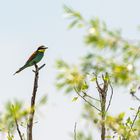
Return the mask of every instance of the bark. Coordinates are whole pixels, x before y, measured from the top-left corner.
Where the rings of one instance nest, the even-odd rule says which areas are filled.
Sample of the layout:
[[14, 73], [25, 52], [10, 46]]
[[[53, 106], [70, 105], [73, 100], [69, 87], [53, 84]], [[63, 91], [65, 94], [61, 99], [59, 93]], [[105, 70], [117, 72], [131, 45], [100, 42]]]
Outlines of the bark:
[[34, 83], [32, 95], [31, 100], [30, 111], [28, 120], [27, 125], [27, 140], [33, 140], [32, 131], [33, 127], [33, 123], [35, 111], [35, 102], [36, 96], [38, 85], [39, 71], [39, 69], [37, 65], [35, 63], [35, 69], [34, 73], [35, 73]]

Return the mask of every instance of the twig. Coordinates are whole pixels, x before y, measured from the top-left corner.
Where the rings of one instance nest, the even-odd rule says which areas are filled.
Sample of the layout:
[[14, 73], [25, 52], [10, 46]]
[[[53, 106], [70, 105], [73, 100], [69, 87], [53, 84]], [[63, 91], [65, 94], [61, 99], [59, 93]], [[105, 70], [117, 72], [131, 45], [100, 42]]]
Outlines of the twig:
[[102, 89], [99, 84], [98, 81], [97, 76], [96, 78], [96, 82], [97, 88], [100, 94], [101, 92], [102, 94]]
[[98, 78], [97, 74], [93, 72], [92, 74], [94, 75], [96, 80], [95, 80], [97, 87], [97, 88], [100, 94], [102, 92], [102, 88], [101, 88], [99, 83], [98, 82]]
[[107, 112], [111, 104], [112, 99], [113, 95], [113, 88], [109, 80], [109, 85], [111, 89], [111, 95], [109, 101], [109, 103], [107, 107], [106, 112]]
[[18, 121], [17, 123], [17, 118], [15, 117], [16, 128], [20, 138], [20, 140], [23, 140], [21, 132], [19, 128]]
[[23, 140], [21, 132], [19, 128], [19, 127], [16, 115], [13, 104], [12, 107], [14, 118], [16, 126], [16, 128], [20, 138], [20, 140]]
[[139, 106], [135, 116], [130, 127], [130, 129], [128, 133], [129, 135], [132, 130], [133, 132], [133, 133], [134, 133], [137, 140], [138, 140], [138, 138], [134, 131], [133, 130], [133, 127], [137, 118], [140, 111], [140, 106]]
[[44, 64], [42, 65], [37, 69], [40, 70], [47, 64]]
[[[38, 71], [42, 69], [46, 64], [44, 64], [42, 65], [38, 68]], [[35, 70], [31, 70], [34, 72], [35, 74]]]
[[76, 131], [77, 127], [77, 123], [75, 121], [74, 130], [74, 140], [77, 140], [77, 129]]
[[139, 99], [135, 94], [132, 94], [133, 97], [137, 99], [136, 100], [140, 101], [140, 97]]
[[27, 140], [32, 140], [32, 132], [33, 124], [35, 109], [35, 102], [36, 96], [38, 85], [39, 71], [39, 69], [37, 65], [35, 63], [34, 67], [35, 65], [35, 75], [34, 82], [33, 91], [31, 99], [31, 103], [29, 116], [27, 126]]
[[100, 102], [100, 100], [93, 97], [87, 94], [87, 93], [83, 91], [81, 92], [85, 95], [84, 96], [97, 101]]
[[139, 106], [135, 116], [131, 125], [131, 131], [137, 118], [140, 111], [140, 106]]
[[79, 96], [87, 103], [94, 108], [100, 112], [102, 111], [100, 110], [95, 106], [86, 99], [79, 93], [75, 87], [74, 88], [74, 89]]

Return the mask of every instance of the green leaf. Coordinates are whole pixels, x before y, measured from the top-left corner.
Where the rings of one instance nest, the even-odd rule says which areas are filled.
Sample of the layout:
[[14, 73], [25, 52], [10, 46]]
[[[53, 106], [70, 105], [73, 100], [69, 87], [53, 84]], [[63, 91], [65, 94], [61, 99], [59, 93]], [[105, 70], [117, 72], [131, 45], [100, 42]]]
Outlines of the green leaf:
[[135, 108], [130, 107], [130, 110], [135, 110]]
[[66, 93], [69, 93], [74, 89], [70, 86], [68, 86], [65, 90]]
[[82, 90], [84, 90], [88, 89], [88, 86], [86, 82], [85, 81], [82, 85]]
[[78, 97], [74, 97], [72, 100], [72, 102], [73, 102], [77, 101]]
[[93, 82], [97, 80], [96, 79], [98, 78], [94, 77], [90, 80]]
[[123, 113], [120, 113], [118, 117], [118, 119], [123, 120], [123, 119], [125, 115], [124, 111]]
[[58, 74], [56, 78], [57, 80], [61, 80], [63, 77], [64, 79], [65, 73], [61, 73], [59, 74]]
[[127, 124], [131, 125], [132, 123], [131, 119], [130, 118], [129, 116], [126, 121]]
[[106, 136], [104, 137], [109, 139], [113, 137], [111, 136], [107, 135], [109, 136]]
[[66, 84], [65, 82], [58, 82], [60, 83], [56, 83], [56, 86], [58, 90], [62, 89]]
[[74, 27], [78, 22], [78, 20], [75, 20], [73, 21], [69, 24], [68, 29], [70, 29]]
[[39, 104], [39, 105], [43, 105], [46, 104], [47, 100], [47, 95], [45, 95], [40, 99]]

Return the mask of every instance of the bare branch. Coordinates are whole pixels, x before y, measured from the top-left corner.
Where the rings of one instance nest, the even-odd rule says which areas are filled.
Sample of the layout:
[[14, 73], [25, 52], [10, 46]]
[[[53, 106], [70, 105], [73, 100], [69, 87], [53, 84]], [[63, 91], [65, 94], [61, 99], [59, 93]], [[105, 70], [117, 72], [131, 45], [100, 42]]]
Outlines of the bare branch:
[[111, 104], [112, 99], [113, 95], [114, 91], [113, 93], [113, 88], [109, 80], [109, 85], [111, 89], [111, 95], [109, 101], [109, 103], [107, 107], [106, 112], [107, 112]]
[[140, 102], [140, 98], [138, 97], [134, 94], [132, 94], [133, 97]]
[[20, 130], [19, 127], [17, 119], [15, 110], [14, 105], [12, 105], [12, 109], [15, 122], [17, 131], [20, 138], [20, 140], [23, 140], [23, 138]]
[[[42, 65], [37, 69], [40, 70], [47, 64], [44, 64]], [[31, 70], [34, 72], [35, 74], [35, 70]]]
[[74, 130], [74, 140], [77, 140], [77, 129], [76, 131], [77, 127], [77, 123], [75, 121]]
[[82, 91], [82, 92], [84, 95], [84, 97], [88, 97], [89, 98], [97, 101], [100, 102], [100, 100], [93, 97], [87, 94], [86, 92]]
[[140, 106], [139, 106], [135, 116], [133, 120], [131, 125], [131, 129], [132, 129], [137, 118], [140, 111]]
[[135, 116], [130, 127], [130, 129], [128, 133], [129, 135], [132, 130], [137, 140], [139, 140], [137, 136], [133, 130], [133, 127], [137, 118], [140, 111], [140, 106], [139, 106]]
[[74, 89], [78, 95], [79, 96], [87, 103], [94, 108], [100, 112], [101, 112], [98, 108], [91, 103], [80, 94], [74, 86]]
[[31, 99], [30, 111], [27, 125], [27, 140], [32, 140], [33, 139], [32, 136], [32, 132], [33, 124], [35, 109], [35, 102], [36, 96], [38, 85], [39, 71], [41, 69], [46, 65], [44, 64], [40, 67], [37, 66], [37, 64], [33, 65], [35, 66], [35, 71], [33, 71], [35, 74], [34, 82], [33, 91]]
[[20, 140], [23, 140], [21, 132], [19, 128], [18, 122], [16, 116], [15, 119], [16, 128], [20, 138]]
[[96, 78], [96, 82], [97, 88], [100, 94], [102, 93], [102, 89], [99, 84], [98, 81], [97, 76]]
[[102, 88], [101, 88], [99, 83], [98, 82], [98, 78], [97, 74], [93, 72], [92, 74], [94, 75], [96, 80], [95, 80], [97, 87], [97, 88], [100, 94], [102, 92]]
[[40, 70], [47, 64], [44, 64], [42, 65], [37, 69]]

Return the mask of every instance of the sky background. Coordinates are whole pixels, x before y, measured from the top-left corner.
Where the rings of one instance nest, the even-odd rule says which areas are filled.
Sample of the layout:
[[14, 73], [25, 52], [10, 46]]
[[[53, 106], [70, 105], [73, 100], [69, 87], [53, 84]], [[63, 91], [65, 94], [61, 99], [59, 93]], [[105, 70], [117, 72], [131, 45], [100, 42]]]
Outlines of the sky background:
[[[76, 10], [80, 11], [86, 18], [97, 17], [106, 22], [111, 29], [121, 29], [124, 37], [131, 39], [139, 39], [139, 33], [137, 28], [140, 23], [140, 7], [139, 9], [140, 1], [138, 0], [129, 1], [127, 0], [58, 0], [8, 0], [0, 1], [0, 43], [1, 53], [0, 58], [1, 62], [0, 77], [0, 90], [1, 96], [0, 101], [1, 109], [3, 108], [3, 104], [8, 100], [18, 99], [25, 101], [25, 105], [29, 105], [31, 93], [32, 93], [33, 78], [32, 68], [27, 69], [15, 76], [12, 75], [19, 67], [23, 65], [34, 50], [40, 45], [45, 45], [49, 47], [48, 51], [46, 52], [41, 64], [46, 63], [46, 67], [40, 73], [39, 86], [37, 98], [38, 100], [43, 94], [48, 94], [48, 103], [40, 111], [36, 112], [38, 122], [35, 126], [34, 132], [35, 140], [41, 139], [42, 140], [72, 140], [69, 134], [73, 132], [74, 122], [82, 123], [82, 120], [80, 116], [81, 104], [80, 100], [75, 103], [72, 102], [72, 96], [67, 96], [62, 92], [57, 92], [54, 85], [55, 83], [55, 76], [57, 72], [55, 68], [55, 59], [62, 58], [71, 63], [77, 63], [79, 57], [84, 55], [86, 52], [83, 41], [83, 31], [75, 29], [69, 31], [67, 28], [69, 21], [64, 18], [63, 7], [64, 4], [69, 6]], [[110, 111], [114, 114], [116, 114], [122, 111], [128, 111], [128, 107], [133, 107], [137, 106], [128, 94], [121, 90], [122, 94], [115, 93]]]

